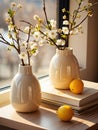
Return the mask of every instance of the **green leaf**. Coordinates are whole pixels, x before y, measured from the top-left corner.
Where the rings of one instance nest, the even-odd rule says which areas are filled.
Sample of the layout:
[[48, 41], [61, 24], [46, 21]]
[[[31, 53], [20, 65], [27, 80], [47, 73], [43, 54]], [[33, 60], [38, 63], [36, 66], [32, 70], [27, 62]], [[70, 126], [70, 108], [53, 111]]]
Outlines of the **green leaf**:
[[10, 9], [8, 11], [9, 16], [12, 17], [13, 17], [15, 13], [16, 12]]

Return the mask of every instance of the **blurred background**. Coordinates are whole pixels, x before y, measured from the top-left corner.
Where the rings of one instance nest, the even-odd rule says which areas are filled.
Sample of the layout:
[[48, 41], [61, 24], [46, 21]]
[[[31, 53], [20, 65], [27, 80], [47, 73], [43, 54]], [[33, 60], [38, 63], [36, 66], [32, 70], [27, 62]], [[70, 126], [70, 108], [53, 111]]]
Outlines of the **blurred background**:
[[[7, 12], [10, 7], [10, 3], [13, 2], [17, 2], [21, 3], [23, 7], [19, 13], [18, 12], [16, 23], [17, 21], [18, 26], [22, 26], [23, 23], [22, 23], [18, 21], [23, 19], [28, 21], [32, 23], [34, 23], [33, 17], [36, 13], [37, 14], [41, 17], [44, 18], [44, 15], [42, 7], [42, 1], [40, 0], [15, 0], [0, 0], [0, 30], [4, 29], [3, 33], [4, 37], [8, 40], [7, 33], [7, 25], [4, 20], [7, 14]], [[0, 84], [5, 81], [5, 82], [11, 80], [12, 78], [16, 73], [18, 68], [19, 60], [17, 55], [15, 51], [15, 50], [11, 52], [7, 50], [8, 48], [8, 46], [7, 46], [2, 43], [0, 43]], [[39, 47], [39, 52], [40, 52], [37, 56], [33, 57], [33, 67], [32, 69], [35, 74], [39, 77], [40, 76], [46, 75], [48, 74], [48, 70], [49, 64], [51, 58], [55, 52], [55, 48], [47, 45], [40, 48]], [[56, 16], [57, 0], [46, 0], [46, 8], [49, 20], [50, 19], [55, 19], [56, 21]]]

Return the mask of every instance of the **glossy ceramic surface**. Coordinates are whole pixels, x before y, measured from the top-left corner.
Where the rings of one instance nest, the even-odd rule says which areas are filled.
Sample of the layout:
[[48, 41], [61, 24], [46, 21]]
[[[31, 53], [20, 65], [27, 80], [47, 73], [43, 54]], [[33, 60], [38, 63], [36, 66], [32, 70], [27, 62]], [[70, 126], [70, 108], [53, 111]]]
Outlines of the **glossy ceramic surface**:
[[49, 76], [52, 83], [55, 88], [62, 89], [69, 89], [69, 85], [72, 80], [76, 78], [79, 78], [80, 77], [79, 66], [78, 62], [76, 58], [73, 54], [73, 50], [71, 48], [67, 48], [64, 50], [58, 50], [57, 48], [56, 53], [53, 57], [50, 63], [49, 72]]
[[12, 105], [15, 109], [16, 111], [21, 112], [29, 112], [36, 111], [38, 108], [41, 102], [41, 94], [40, 85], [36, 77], [33, 75], [32, 70], [32, 66], [21, 66], [20, 64], [18, 72], [13, 79], [11, 85], [11, 89], [10, 100]]

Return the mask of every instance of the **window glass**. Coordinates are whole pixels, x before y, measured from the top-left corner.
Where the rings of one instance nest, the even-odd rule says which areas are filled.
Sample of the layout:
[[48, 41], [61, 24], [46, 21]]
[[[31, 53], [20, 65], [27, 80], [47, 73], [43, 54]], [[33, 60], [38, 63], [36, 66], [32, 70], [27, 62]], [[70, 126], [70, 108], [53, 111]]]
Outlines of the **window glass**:
[[[2, 87], [2, 83], [4, 83], [4, 81], [9, 81], [16, 73], [18, 68], [19, 60], [19, 59], [14, 49], [12, 52], [9, 52], [8, 50], [8, 46], [4, 45], [5, 44], [0, 43], [0, 87]], [[32, 69], [35, 74], [39, 76], [45, 75], [48, 74], [48, 70], [49, 64], [51, 58], [55, 52], [55, 48], [51, 46], [47, 45], [39, 48], [39, 52], [37, 56], [33, 57], [33, 67]], [[34, 23], [33, 16], [34, 14], [38, 14], [40, 17], [44, 18], [44, 14], [43, 12], [41, 0], [20, 0], [16, 1], [14, 0], [15, 3], [20, 2], [23, 6], [23, 7], [19, 13], [17, 17], [17, 21], [21, 19], [23, 19], [30, 22]], [[3, 28], [5, 30], [2, 32], [4, 36], [8, 39], [7, 32], [7, 26], [4, 20], [6, 15], [6, 13], [9, 7], [10, 7], [10, 3], [14, 1], [12, 0], [0, 0], [0, 28]], [[46, 8], [49, 20], [50, 19], [56, 19], [56, 18], [57, 0], [46, 0]], [[19, 26], [22, 26], [23, 23], [19, 22], [18, 21]], [[1, 32], [1, 29], [0, 30]]]

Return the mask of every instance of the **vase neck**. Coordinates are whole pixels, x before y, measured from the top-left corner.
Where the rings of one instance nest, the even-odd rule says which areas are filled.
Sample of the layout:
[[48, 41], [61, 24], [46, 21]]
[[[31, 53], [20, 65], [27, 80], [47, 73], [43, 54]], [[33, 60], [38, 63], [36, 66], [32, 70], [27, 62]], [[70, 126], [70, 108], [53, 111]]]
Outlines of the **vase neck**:
[[31, 74], [32, 72], [32, 66], [27, 65], [29, 66], [25, 66], [19, 65], [18, 72], [24, 74]]
[[56, 49], [56, 54], [64, 55], [64, 54], [68, 55], [66, 54], [73, 54], [73, 49], [71, 48], [66, 48], [63, 50]]

